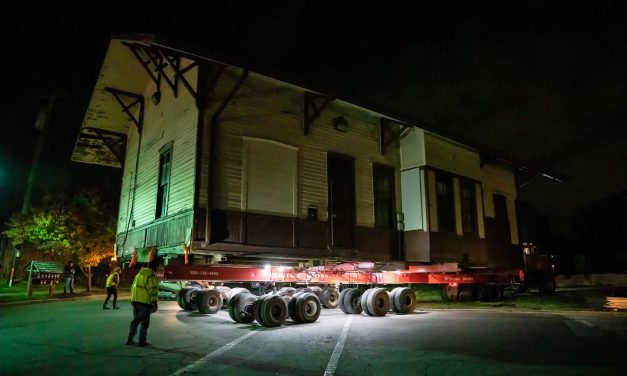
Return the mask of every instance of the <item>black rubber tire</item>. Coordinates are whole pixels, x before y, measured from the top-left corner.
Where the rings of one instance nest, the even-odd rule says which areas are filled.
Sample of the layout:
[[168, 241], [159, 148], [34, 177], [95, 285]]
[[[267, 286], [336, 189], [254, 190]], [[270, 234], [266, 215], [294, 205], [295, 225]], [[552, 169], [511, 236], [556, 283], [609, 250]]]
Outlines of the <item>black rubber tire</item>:
[[254, 320], [260, 325], [265, 326], [262, 315], [261, 314], [261, 304], [264, 298], [260, 298], [255, 301], [252, 306]]
[[296, 292], [296, 288], [292, 287], [282, 287], [277, 293], [277, 295], [284, 296], [289, 296], [289, 297], [293, 296]]
[[367, 302], [368, 310], [371, 316], [385, 316], [390, 308], [390, 304], [388, 292], [383, 288], [378, 288], [373, 291], [368, 297]]
[[311, 286], [310, 288], [315, 295], [316, 295], [319, 299], [323, 290], [320, 286]]
[[487, 283], [482, 286], [482, 301], [487, 302], [491, 302], [497, 300], [498, 294], [498, 286], [493, 283]]
[[299, 315], [297, 308], [298, 300], [302, 295], [307, 294], [302, 292], [298, 292], [293, 295], [288, 303], [288, 314], [291, 319], [295, 322], [298, 323], [302, 322], [302, 318]]
[[484, 290], [483, 290], [481, 285], [473, 285], [472, 288], [472, 297], [473, 301], [481, 301], [483, 298]]
[[284, 300], [280, 296], [276, 295], [267, 295], [262, 301], [260, 311], [263, 323], [261, 324], [268, 327], [277, 327], [282, 325], [285, 321], [288, 313], [288, 309], [287, 305]]
[[363, 290], [356, 288], [354, 288], [349, 290], [346, 294], [344, 298], [344, 303], [348, 313], [353, 314], [361, 314], [363, 310], [361, 303], [361, 298], [363, 294]]
[[342, 312], [346, 314], [348, 314], [350, 313], [346, 307], [344, 299], [348, 291], [352, 289], [350, 288], [346, 288], [348, 289], [345, 289], [340, 292], [339, 301], [339, 307]]
[[313, 292], [313, 289], [309, 287], [301, 287], [296, 289], [296, 293], [307, 292]]
[[214, 289], [205, 289], [198, 292], [196, 296], [196, 300], [198, 307], [199, 312], [206, 314], [214, 314], [218, 312], [222, 307], [223, 301], [222, 296], [218, 290]]
[[395, 296], [399, 290], [400, 291], [402, 288], [403, 287], [396, 287], [389, 293], [390, 303], [392, 311], [397, 312], [398, 312], [397, 308], [396, 307], [396, 301]]
[[551, 294], [555, 292], [556, 288], [556, 284], [554, 278], [545, 278], [539, 281], [539, 283], [538, 288], [540, 293], [543, 294]]
[[258, 296], [251, 293], [241, 293], [238, 302], [236, 314], [239, 316], [239, 322], [244, 323], [252, 323], [255, 319], [253, 309], [253, 305], [255, 301], [259, 300]]
[[229, 300], [233, 298], [234, 296], [243, 292], [246, 293], [250, 293], [249, 289], [238, 287], [236, 288], [232, 288], [229, 292], [227, 296], [228, 301]]
[[322, 309], [321, 304], [319, 299], [315, 293], [304, 293], [296, 300], [295, 305], [295, 309], [299, 318], [299, 323], [311, 323], [317, 321], [320, 315]]
[[185, 306], [183, 294], [181, 293], [182, 289], [181, 289], [177, 295], [177, 302], [179, 306], [182, 310], [185, 310]]
[[363, 294], [362, 293], [361, 302], [362, 312], [369, 316], [371, 316], [370, 312], [368, 308], [367, 300], [371, 293], [375, 290], [374, 288], [370, 288], [370, 289], [365, 290]]
[[228, 311], [229, 315], [233, 321], [240, 323], [241, 323], [238, 308], [240, 297], [244, 295], [242, 293], [232, 296], [229, 300], [227, 305], [228, 307]]
[[417, 302], [415, 292], [410, 288], [405, 287], [398, 290], [393, 296], [394, 306], [393, 304], [395, 313], [404, 314], [410, 313], [415, 310]]
[[514, 288], [515, 292], [519, 293], [523, 293], [527, 291], [527, 285], [524, 283], [519, 283], [515, 285], [514, 284]]
[[231, 290], [231, 288], [227, 286], [216, 286], [216, 288], [215, 289], [219, 291], [222, 297], [223, 305], [222, 303], [222, 308], [224, 309], [228, 307], [228, 297]]
[[322, 290], [320, 300], [323, 306], [328, 309], [333, 309], [338, 308], [339, 304], [339, 293], [337, 289], [333, 287], [328, 287]]
[[194, 311], [198, 309], [198, 305], [195, 298], [200, 289], [196, 287], [185, 287], [178, 293], [181, 297], [181, 303], [183, 306], [182, 308], [187, 311]]

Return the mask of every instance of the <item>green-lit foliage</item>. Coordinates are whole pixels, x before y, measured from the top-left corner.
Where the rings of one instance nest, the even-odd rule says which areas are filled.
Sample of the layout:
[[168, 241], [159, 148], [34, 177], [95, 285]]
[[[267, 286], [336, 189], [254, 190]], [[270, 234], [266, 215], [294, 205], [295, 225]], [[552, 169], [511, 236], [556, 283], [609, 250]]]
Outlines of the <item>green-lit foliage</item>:
[[91, 282], [91, 268], [97, 266], [103, 259], [114, 256], [113, 248], [115, 232], [115, 210], [103, 200], [99, 192], [91, 190], [85, 190], [69, 197], [62, 194], [48, 194], [43, 197], [41, 208], [34, 208], [28, 215], [14, 214], [11, 218], [4, 233], [10, 238], [13, 244], [35, 248], [59, 258], [58, 260], [77, 259], [82, 272], [87, 277], [89, 290]]

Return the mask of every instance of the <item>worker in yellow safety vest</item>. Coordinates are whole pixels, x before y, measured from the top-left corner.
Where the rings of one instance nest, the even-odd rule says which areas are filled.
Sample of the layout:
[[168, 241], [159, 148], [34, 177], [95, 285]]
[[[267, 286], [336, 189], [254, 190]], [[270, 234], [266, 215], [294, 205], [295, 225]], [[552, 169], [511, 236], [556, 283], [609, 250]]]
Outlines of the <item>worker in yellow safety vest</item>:
[[140, 323], [141, 325], [138, 346], [147, 346], [147, 330], [150, 323], [150, 314], [157, 311], [158, 288], [159, 282], [155, 273], [159, 262], [156, 259], [148, 263], [148, 267], [142, 267], [135, 277], [131, 289], [131, 303], [133, 307], [133, 319], [131, 322], [128, 337], [126, 344], [129, 345], [134, 344], [134, 338]]
[[117, 286], [119, 285], [120, 275], [119, 277], [120, 267], [116, 266], [108, 277], [106, 281], [106, 286], [107, 296], [103, 304], [103, 309], [108, 311], [108, 303], [112, 295], [113, 297], [113, 309], [120, 309], [117, 305]]

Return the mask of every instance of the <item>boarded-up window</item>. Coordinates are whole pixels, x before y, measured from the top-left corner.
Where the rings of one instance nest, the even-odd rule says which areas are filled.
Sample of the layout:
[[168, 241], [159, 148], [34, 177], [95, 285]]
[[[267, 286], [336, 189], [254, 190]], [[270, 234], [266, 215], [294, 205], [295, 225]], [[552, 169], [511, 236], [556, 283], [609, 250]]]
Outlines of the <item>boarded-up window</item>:
[[455, 231], [455, 212], [453, 190], [453, 180], [450, 175], [438, 172], [436, 175], [437, 210], [437, 212], [439, 229], [446, 230]]
[[159, 175], [157, 189], [157, 197], [155, 218], [158, 219], [164, 217], [167, 213], [167, 205], [168, 201], [170, 180], [172, 161], [172, 143], [170, 143], [161, 148], [160, 152]]
[[394, 209], [395, 203], [394, 192], [394, 169], [388, 166], [377, 164], [373, 164], [373, 186], [374, 200], [375, 222], [375, 227], [394, 228]]
[[274, 214], [297, 215], [297, 166], [298, 148], [288, 145], [269, 140], [244, 137], [243, 142], [242, 210]]

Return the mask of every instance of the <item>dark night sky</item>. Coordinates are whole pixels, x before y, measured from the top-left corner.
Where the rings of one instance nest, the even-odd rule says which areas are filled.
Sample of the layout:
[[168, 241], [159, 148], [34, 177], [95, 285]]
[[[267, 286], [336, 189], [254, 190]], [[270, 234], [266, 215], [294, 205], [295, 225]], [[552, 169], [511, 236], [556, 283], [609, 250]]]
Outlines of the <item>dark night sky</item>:
[[95, 184], [107, 187], [114, 195], [120, 191], [118, 171], [68, 162], [111, 32], [147, 32], [192, 45], [209, 55], [245, 64], [256, 70], [396, 113], [430, 129], [495, 149], [569, 178], [563, 185], [538, 177], [520, 191], [520, 199], [548, 217], [558, 232], [567, 237], [572, 215], [583, 205], [627, 189], [627, 126], [627, 7], [620, 1], [552, 1], [484, 2], [474, 6], [464, 2], [418, 2], [410, 7], [406, 1], [363, 2], [281, 1], [255, 2], [229, 1], [208, 1], [199, 6], [183, 8], [173, 2], [142, 5], [87, 4], [53, 5], [25, 2], [17, 7], [0, 4], [3, 87], [0, 105], [0, 219], [20, 207], [37, 134], [32, 125], [45, 100], [35, 98], [57, 89], [70, 94], [55, 107], [37, 187], [65, 188], [77, 184]]

